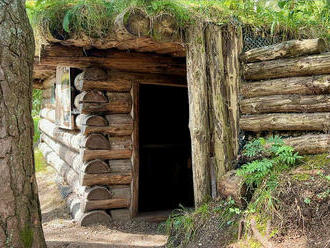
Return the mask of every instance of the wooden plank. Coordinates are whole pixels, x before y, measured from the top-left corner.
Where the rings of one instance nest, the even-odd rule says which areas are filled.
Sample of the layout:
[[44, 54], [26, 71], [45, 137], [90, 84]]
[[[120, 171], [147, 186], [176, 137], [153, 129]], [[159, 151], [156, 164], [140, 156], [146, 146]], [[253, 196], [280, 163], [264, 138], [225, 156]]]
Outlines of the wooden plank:
[[80, 183], [84, 186], [103, 185], [113, 185], [130, 184], [132, 179], [132, 174], [126, 173], [128, 174], [122, 174], [109, 173], [105, 174], [81, 174]]
[[87, 200], [83, 201], [82, 206], [83, 212], [86, 212], [84, 213], [94, 210], [104, 210], [120, 208], [124, 208], [129, 206], [129, 200], [125, 199], [108, 199], [104, 200]]
[[80, 151], [83, 161], [89, 161], [95, 159], [127, 159], [131, 158], [132, 152], [132, 151], [128, 149], [108, 150], [97, 150], [81, 149], [81, 151]]

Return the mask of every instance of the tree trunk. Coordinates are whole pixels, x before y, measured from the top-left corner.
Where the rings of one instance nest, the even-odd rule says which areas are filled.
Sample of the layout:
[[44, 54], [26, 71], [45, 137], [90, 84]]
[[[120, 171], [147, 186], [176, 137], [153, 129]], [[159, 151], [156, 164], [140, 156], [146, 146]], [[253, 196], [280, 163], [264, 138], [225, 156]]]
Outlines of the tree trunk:
[[290, 77], [311, 75], [330, 74], [330, 52], [324, 54], [303, 57], [283, 59], [253, 63], [245, 64], [243, 72], [244, 78], [247, 80], [260, 80], [277, 78]]
[[0, 35], [1, 39], [0, 44], [0, 114], [1, 118], [0, 131], [0, 180], [1, 184], [0, 191], [1, 198], [0, 205], [0, 247], [12, 247], [16, 248], [27, 247], [46, 247], [41, 224], [41, 216], [36, 179], [35, 175], [33, 149], [33, 123], [31, 117], [32, 99], [32, 68], [34, 60], [34, 47], [33, 32], [30, 26], [25, 10], [24, 1], [18, 0], [0, 1]]
[[324, 52], [326, 48], [326, 42], [322, 39], [306, 39], [304, 40], [292, 40], [269, 46], [258, 48], [252, 49], [243, 53], [240, 57], [242, 61], [247, 62], [265, 61], [280, 58], [290, 57], [297, 56], [305, 55], [316, 54]]
[[244, 98], [248, 98], [261, 96], [280, 95], [289, 95], [294, 94], [305, 95], [326, 94], [330, 94], [330, 75], [320, 75], [322, 76], [299, 77], [276, 79], [264, 81], [250, 82], [246, 82], [241, 84], [241, 94]]
[[188, 44], [187, 51], [187, 75], [188, 85], [189, 107], [189, 126], [191, 138], [192, 152], [192, 161], [193, 175], [194, 193], [195, 207], [198, 207], [210, 197], [210, 170], [209, 166], [210, 146], [209, 134], [208, 97], [207, 79], [206, 70], [205, 40], [204, 37], [204, 24], [199, 24], [190, 26], [187, 31], [187, 40]]

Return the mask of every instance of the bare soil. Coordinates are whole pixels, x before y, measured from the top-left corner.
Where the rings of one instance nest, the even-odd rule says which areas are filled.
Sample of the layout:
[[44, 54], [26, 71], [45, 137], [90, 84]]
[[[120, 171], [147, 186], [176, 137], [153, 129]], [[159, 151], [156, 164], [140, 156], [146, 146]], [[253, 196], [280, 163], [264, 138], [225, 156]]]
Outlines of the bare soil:
[[161, 233], [157, 224], [144, 222], [143, 220], [139, 219], [135, 221], [119, 222], [113, 222], [110, 227], [97, 226], [91, 227], [80, 227], [76, 222], [72, 221], [67, 208], [66, 203], [63, 199], [56, 181], [55, 171], [50, 167], [46, 167], [48, 168], [37, 173], [37, 177], [43, 222], [43, 228], [45, 237], [49, 248], [97, 248], [120, 247], [165, 247], [167, 240], [167, 236]]

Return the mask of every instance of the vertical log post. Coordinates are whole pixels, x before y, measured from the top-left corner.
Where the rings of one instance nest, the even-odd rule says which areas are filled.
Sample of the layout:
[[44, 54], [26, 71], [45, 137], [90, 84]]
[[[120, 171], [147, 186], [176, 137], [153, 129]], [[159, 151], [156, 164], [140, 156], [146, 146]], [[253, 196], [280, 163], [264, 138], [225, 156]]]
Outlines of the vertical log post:
[[197, 24], [190, 26], [187, 30], [187, 77], [188, 85], [189, 107], [189, 125], [191, 137], [192, 153], [193, 182], [194, 186], [194, 193], [195, 207], [200, 206], [206, 199], [210, 197], [210, 180], [209, 157], [210, 150], [209, 143], [209, 131], [208, 100], [208, 93], [206, 69], [205, 39], [204, 34], [205, 24]]

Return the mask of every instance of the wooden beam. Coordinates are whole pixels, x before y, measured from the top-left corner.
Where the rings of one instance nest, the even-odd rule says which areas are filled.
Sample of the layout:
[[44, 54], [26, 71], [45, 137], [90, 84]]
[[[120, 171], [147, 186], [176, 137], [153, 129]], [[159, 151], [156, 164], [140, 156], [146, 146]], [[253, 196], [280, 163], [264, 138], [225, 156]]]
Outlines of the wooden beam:
[[330, 94], [330, 75], [323, 75], [319, 76], [297, 77], [276, 79], [263, 81], [249, 82], [245, 82], [241, 84], [241, 94], [244, 98], [248, 98], [261, 96], [280, 95], [289, 95], [294, 94], [305, 95], [326, 94]]
[[288, 145], [293, 147], [295, 150], [301, 154], [312, 154], [329, 153], [330, 149], [330, 135], [328, 134], [309, 134], [305, 135], [302, 135], [302, 136], [284, 139], [284, 143]]
[[94, 49], [86, 50], [76, 47], [62, 46], [57, 44], [43, 47], [41, 54], [39, 65], [48, 65], [53, 66], [57, 65], [64, 66], [70, 66], [79, 68], [94, 67], [100, 67], [124, 71], [150, 73], [155, 73], [185, 76], [186, 72], [185, 65], [185, 58], [177, 58], [156, 54], [146, 54], [133, 52], [121, 51], [113, 49], [101, 50]]
[[308, 113], [290, 114], [286, 113], [284, 114], [272, 114], [250, 115], [242, 116], [240, 119], [240, 127], [242, 130], [249, 131], [257, 132], [266, 131], [285, 130], [304, 131], [308, 130], [309, 131], [315, 130], [316, 131], [328, 131], [330, 128], [330, 113]]
[[243, 53], [240, 57], [242, 61], [247, 62], [252, 62], [272, 60], [280, 58], [295, 57], [305, 55], [318, 54], [324, 52], [326, 49], [326, 42], [322, 39], [305, 39], [303, 40], [293, 40], [287, 41], [277, 44], [249, 50]]
[[104, 150], [96, 150], [82, 149], [80, 152], [82, 156], [83, 161], [87, 161], [95, 159], [126, 159], [131, 158], [132, 152], [130, 149]]
[[273, 96], [257, 97], [253, 98], [243, 99], [240, 103], [240, 109], [243, 114], [251, 114], [270, 113], [293, 112], [330, 112], [330, 95], [308, 95], [304, 96], [296, 95], [275, 95]]
[[250, 63], [243, 66], [244, 70], [243, 71], [244, 78], [247, 80], [263, 80], [268, 79], [289, 77], [302, 76], [313, 75], [330, 74], [330, 52], [324, 54], [303, 57], [283, 59], [253, 63]]
[[81, 174], [81, 180], [80, 178], [81, 185], [85, 186], [102, 185], [115, 185], [130, 184], [132, 179], [132, 174], [127, 173], [127, 174], [108, 173], [106, 174]]

